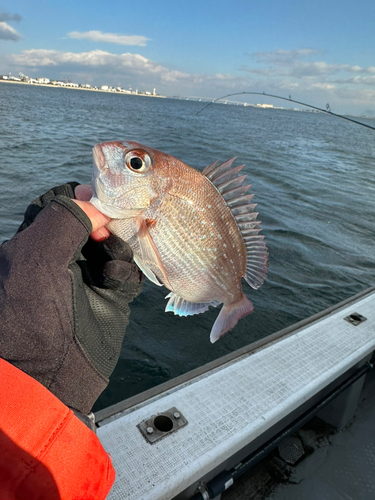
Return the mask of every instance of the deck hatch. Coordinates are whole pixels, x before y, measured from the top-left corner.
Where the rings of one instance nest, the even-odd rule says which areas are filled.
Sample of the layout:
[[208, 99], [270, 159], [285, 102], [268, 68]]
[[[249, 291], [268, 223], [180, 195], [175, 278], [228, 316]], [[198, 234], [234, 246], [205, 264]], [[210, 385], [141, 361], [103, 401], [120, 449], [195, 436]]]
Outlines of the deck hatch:
[[356, 326], [363, 322], [367, 320], [367, 318], [362, 315], [358, 313], [355, 312], [347, 316], [343, 319]]
[[188, 421], [176, 407], [173, 407], [168, 410], [158, 414], [154, 415], [140, 423], [137, 426], [144, 438], [151, 444], [187, 425]]

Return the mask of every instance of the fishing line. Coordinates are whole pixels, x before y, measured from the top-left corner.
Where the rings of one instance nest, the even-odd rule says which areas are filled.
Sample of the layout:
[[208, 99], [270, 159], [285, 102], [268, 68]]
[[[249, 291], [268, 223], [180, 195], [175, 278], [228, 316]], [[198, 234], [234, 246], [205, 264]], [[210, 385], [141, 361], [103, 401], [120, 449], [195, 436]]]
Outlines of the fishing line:
[[286, 101], [301, 105], [333, 116], [337, 117], [365, 127], [370, 129], [375, 130], [375, 127], [359, 121], [353, 119], [346, 116], [335, 113], [331, 111], [329, 103], [328, 102], [325, 109], [295, 100], [289, 96], [288, 98], [280, 96], [270, 94], [263, 92], [252, 92], [242, 91], [244, 92], [233, 93], [223, 96], [213, 100], [208, 103], [195, 114], [198, 115], [205, 109], [212, 104], [222, 99], [233, 96], [240, 95], [257, 95], [269, 97]]

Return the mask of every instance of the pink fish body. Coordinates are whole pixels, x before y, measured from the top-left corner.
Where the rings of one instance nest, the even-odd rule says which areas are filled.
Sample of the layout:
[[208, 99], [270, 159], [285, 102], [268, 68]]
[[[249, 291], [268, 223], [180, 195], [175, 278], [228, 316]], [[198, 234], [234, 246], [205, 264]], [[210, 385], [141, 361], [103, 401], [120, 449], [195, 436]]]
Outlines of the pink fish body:
[[252, 288], [260, 288], [267, 272], [267, 250], [263, 236], [258, 234], [260, 230], [251, 199], [253, 195], [248, 194], [249, 185], [244, 185], [246, 175], [238, 175], [243, 166], [231, 168], [234, 159], [220, 165], [214, 164], [207, 167], [202, 173], [172, 156], [132, 141], [99, 143], [94, 148], [93, 197], [91, 201], [100, 211], [113, 219], [108, 226], [111, 231], [127, 241], [133, 250], [135, 261], [149, 279], [158, 285], [163, 285], [170, 290], [166, 310], [182, 316], [197, 314], [206, 311], [210, 305], [215, 306], [224, 304], [211, 330], [210, 340], [214, 342], [237, 324], [240, 319], [253, 311], [253, 303], [243, 294], [241, 280], [245, 279]]

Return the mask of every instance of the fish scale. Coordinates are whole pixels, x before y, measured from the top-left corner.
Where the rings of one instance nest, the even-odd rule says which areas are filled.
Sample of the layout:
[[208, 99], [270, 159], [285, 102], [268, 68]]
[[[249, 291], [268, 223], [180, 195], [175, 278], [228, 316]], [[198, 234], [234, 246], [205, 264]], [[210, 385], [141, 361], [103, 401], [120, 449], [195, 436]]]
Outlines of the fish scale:
[[210, 340], [214, 342], [237, 324], [239, 319], [252, 312], [253, 306], [242, 290], [242, 276], [255, 290], [263, 283], [267, 270], [267, 250], [263, 236], [258, 234], [260, 229], [249, 188], [246, 175], [239, 175], [244, 165], [232, 168], [233, 159], [221, 164], [215, 163], [207, 167], [202, 173], [167, 154], [132, 141], [124, 142], [117, 141], [95, 145], [94, 150], [93, 197], [91, 201], [98, 209], [113, 219], [108, 226], [110, 230], [127, 241], [132, 248], [136, 262], [148, 278], [159, 286], [163, 285], [170, 290], [166, 310], [182, 316], [202, 313], [212, 306], [224, 304], [211, 330]]
[[[222, 282], [229, 280], [224, 274], [224, 266], [220, 267], [225, 259], [220, 252], [225, 253], [225, 247], [220, 248], [220, 242], [229, 242], [229, 238], [220, 241], [217, 235], [211, 236], [213, 229], [210, 224], [208, 216], [185, 223], [183, 207], [187, 204], [184, 200], [176, 199], [173, 204], [167, 205], [161, 220], [149, 231], [157, 247], [162, 251], [169, 248], [172, 243], [177, 247], [175, 253], [164, 254], [163, 263], [168, 273], [168, 278], [174, 292], [179, 296], [185, 290], [184, 297], [188, 300], [201, 301], [204, 293], [207, 302], [217, 299], [217, 293], [226, 293], [228, 299], [234, 299], [232, 292], [224, 287]], [[193, 231], [195, 239], [204, 242], [199, 246], [191, 246], [190, 236]], [[186, 272], [182, 275], [180, 269], [184, 265]], [[237, 274], [241, 275], [241, 269], [237, 268]], [[215, 253], [220, 253], [215, 259]], [[208, 247], [205, 242], [209, 240]], [[199, 287], [196, 286], [199, 279]], [[220, 210], [216, 208], [214, 212]], [[202, 224], [203, 220], [207, 224]]]

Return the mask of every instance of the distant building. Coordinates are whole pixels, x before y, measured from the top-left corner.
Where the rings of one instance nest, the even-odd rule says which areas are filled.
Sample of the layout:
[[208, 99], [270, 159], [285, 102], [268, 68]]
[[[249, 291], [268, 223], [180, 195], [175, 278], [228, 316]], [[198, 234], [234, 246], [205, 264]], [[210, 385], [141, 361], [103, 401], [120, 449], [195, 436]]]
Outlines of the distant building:
[[[58, 87], [65, 87], [86, 89], [93, 90], [100, 90], [108, 92], [142, 95], [153, 96], [157, 96], [155, 87], [152, 92], [136, 89], [134, 92], [130, 86], [128, 90], [123, 88], [120, 86], [114, 87], [107, 85], [102, 85], [101, 87], [93, 86], [89, 84], [83, 84], [73, 83], [69, 81], [54, 80], [44, 77], [39, 77], [35, 79], [26, 75], [19, 73], [19, 77], [13, 76], [9, 73], [8, 75], [0, 75], [0, 79], [10, 81], [21, 82], [30, 84], [43, 85], [52, 85]], [[272, 105], [260, 105], [260, 104], [256, 106], [263, 107], [272, 107]]]

